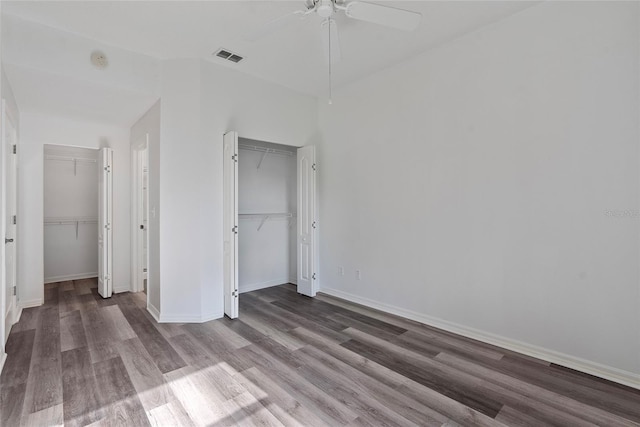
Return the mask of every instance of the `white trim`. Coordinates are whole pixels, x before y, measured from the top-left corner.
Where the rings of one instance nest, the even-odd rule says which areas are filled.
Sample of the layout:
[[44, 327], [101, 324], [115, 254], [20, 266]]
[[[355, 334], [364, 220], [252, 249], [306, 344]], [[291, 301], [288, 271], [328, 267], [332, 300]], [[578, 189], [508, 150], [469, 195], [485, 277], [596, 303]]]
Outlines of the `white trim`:
[[147, 306], [147, 310], [158, 323], [160, 323], [160, 313], [158, 309], [154, 306], [152, 304], [148, 303]]
[[30, 300], [23, 300], [19, 302], [19, 306], [20, 310], [28, 308], [37, 307], [43, 305], [44, 302], [43, 299], [34, 299]]
[[49, 277], [44, 279], [45, 284], [61, 282], [64, 281], [77, 280], [93, 278], [98, 278], [98, 272], [92, 272], [90, 273], [82, 273], [70, 275], [58, 276]]
[[14, 324], [18, 323], [21, 317], [23, 309], [19, 303], [18, 302], [17, 310], [18, 310], [16, 315], [15, 318]]
[[1, 374], [5, 363], [7, 358], [7, 354], [3, 352], [0, 356], [0, 374]]
[[266, 288], [280, 285], [289, 283], [291, 281], [287, 278], [282, 278], [284, 279], [279, 279], [263, 282], [245, 285], [239, 285], [239, 292], [240, 294]]
[[399, 316], [470, 338], [553, 363], [638, 389], [640, 389], [640, 375], [577, 357], [519, 341], [433, 317], [427, 315], [369, 299], [331, 288], [321, 287], [321, 293], [336, 297], [382, 311]]
[[204, 314], [201, 316], [177, 315], [159, 315], [159, 323], [202, 323], [221, 318], [224, 316], [224, 312], [219, 312], [215, 313], [209, 314]]
[[290, 277], [288, 281], [288, 283], [292, 284], [297, 286], [297, 278], [295, 277]]
[[131, 291], [130, 287], [118, 287], [113, 289], [113, 293], [118, 294], [118, 293], [129, 292]]

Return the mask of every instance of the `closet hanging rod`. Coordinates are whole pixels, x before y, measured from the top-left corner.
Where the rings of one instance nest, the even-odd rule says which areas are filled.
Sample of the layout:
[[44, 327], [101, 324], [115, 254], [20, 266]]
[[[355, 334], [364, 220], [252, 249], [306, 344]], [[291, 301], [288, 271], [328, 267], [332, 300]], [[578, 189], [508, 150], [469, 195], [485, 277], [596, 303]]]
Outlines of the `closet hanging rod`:
[[271, 154], [276, 154], [288, 156], [293, 156], [294, 154], [293, 152], [285, 150], [262, 147], [251, 145], [243, 144], [239, 144], [237, 148], [241, 149]]

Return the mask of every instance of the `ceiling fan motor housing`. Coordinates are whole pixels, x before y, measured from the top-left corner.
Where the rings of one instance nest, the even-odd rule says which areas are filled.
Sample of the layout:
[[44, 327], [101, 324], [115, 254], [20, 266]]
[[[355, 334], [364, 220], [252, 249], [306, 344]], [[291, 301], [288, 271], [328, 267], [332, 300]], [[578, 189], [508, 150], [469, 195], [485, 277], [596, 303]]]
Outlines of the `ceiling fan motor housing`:
[[323, 18], [328, 18], [332, 16], [334, 12], [334, 4], [332, 0], [319, 0], [316, 9], [317, 14]]

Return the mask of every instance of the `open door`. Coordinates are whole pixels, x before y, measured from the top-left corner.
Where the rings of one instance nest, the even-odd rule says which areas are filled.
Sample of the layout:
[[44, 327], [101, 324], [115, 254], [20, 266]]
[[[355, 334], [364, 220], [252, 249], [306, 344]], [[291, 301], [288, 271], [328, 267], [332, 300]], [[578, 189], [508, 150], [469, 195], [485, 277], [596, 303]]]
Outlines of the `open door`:
[[316, 246], [317, 242], [316, 232], [317, 228], [316, 211], [316, 163], [314, 146], [306, 146], [297, 149], [297, 183], [298, 195], [297, 199], [298, 233], [298, 253], [297, 286], [298, 293], [312, 297], [316, 296], [317, 288], [316, 260], [317, 252]]
[[224, 274], [224, 312], [230, 319], [238, 318], [238, 247], [237, 243], [238, 231], [238, 173], [237, 169], [238, 153], [238, 133], [232, 131], [224, 134], [223, 141], [223, 203], [224, 209], [223, 216]]
[[2, 123], [4, 159], [3, 171], [4, 195], [5, 220], [4, 233], [4, 263], [3, 267], [5, 290], [5, 305], [3, 309], [5, 333], [5, 341], [8, 336], [10, 330], [16, 319], [17, 312], [16, 291], [16, 252], [17, 192], [17, 131], [14, 123], [9, 114], [3, 100], [2, 105]]
[[113, 198], [112, 189], [112, 173], [113, 151], [109, 148], [101, 148], [99, 155], [99, 186], [98, 251], [98, 293], [104, 298], [108, 298], [112, 296], [113, 288], [113, 271], [112, 217], [113, 213], [112, 202]]

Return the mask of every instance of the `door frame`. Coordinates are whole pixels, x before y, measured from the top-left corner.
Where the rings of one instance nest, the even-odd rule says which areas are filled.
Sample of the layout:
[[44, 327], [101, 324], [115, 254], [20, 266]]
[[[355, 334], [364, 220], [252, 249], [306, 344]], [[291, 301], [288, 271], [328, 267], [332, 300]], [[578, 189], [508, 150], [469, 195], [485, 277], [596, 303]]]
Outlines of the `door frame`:
[[[143, 183], [143, 169], [145, 162], [147, 169], [147, 176], [149, 176], [149, 134], [147, 133], [132, 144], [131, 149], [131, 219], [131, 231], [132, 235], [131, 244], [131, 276], [131, 292], [141, 292], [144, 288], [144, 278], [141, 265], [144, 263], [144, 241], [139, 229], [140, 221], [143, 215], [143, 191], [142, 187]], [[147, 269], [147, 306], [149, 302], [150, 287], [149, 248], [149, 205], [148, 201], [149, 191], [149, 180], [147, 180], [147, 207], [146, 211], [147, 219], [147, 231], [146, 235], [147, 253], [146, 259]]]

